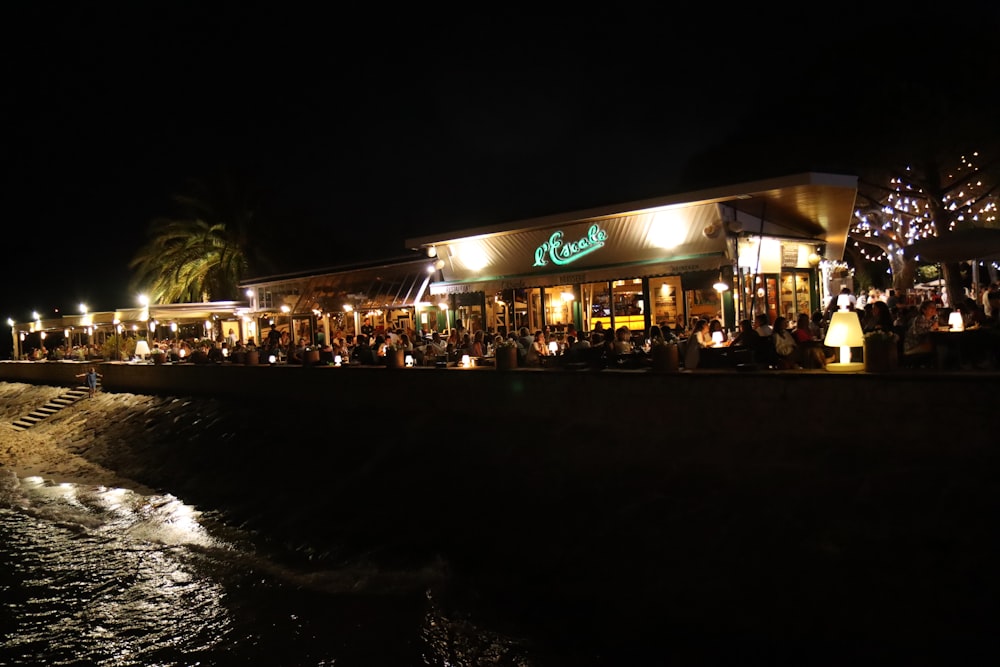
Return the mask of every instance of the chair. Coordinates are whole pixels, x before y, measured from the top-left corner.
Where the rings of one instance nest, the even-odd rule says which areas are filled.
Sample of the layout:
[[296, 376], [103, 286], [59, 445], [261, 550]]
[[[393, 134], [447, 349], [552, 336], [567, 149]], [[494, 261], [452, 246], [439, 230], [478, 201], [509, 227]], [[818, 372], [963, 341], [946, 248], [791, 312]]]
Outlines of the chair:
[[936, 364], [936, 356], [934, 352], [921, 352], [923, 353], [903, 354], [899, 354], [899, 362], [900, 368], [909, 369], [926, 369], [935, 368]]

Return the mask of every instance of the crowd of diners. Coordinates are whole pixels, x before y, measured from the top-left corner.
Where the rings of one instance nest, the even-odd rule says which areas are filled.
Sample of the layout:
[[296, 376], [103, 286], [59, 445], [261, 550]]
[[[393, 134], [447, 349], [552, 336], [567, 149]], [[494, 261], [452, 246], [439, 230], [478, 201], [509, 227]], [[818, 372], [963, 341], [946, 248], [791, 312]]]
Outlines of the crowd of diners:
[[[335, 331], [328, 337], [319, 331], [314, 342], [300, 336], [293, 345], [289, 333], [272, 326], [259, 341], [238, 339], [231, 330], [223, 337], [151, 339], [149, 359], [173, 363], [246, 363], [249, 353], [256, 353], [260, 363], [307, 364], [387, 365], [389, 356], [399, 349], [411, 357], [414, 365], [454, 365], [466, 357], [476, 360], [490, 359], [501, 345], [516, 348], [519, 367], [554, 367], [576, 365], [595, 367], [642, 367], [648, 363], [653, 345], [676, 344], [679, 349], [679, 368], [693, 370], [740, 364], [778, 370], [822, 368], [835, 358], [836, 352], [822, 343], [833, 312], [843, 308], [857, 313], [863, 332], [881, 331], [894, 335], [902, 359], [911, 358], [929, 366], [935, 351], [930, 333], [943, 327], [947, 311], [956, 310], [962, 314], [965, 329], [990, 329], [981, 362], [984, 367], [996, 369], [1000, 334], [1000, 283], [995, 282], [950, 308], [941, 296], [933, 292], [911, 304], [895, 298], [892, 291], [871, 290], [856, 296], [847, 289], [810, 315], [800, 312], [793, 323], [781, 315], [772, 319], [764, 312], [727, 330], [719, 318], [677, 316], [674, 321], [655, 324], [646, 331], [632, 331], [628, 327], [604, 328], [599, 321], [591, 331], [578, 331], [573, 324], [543, 327], [470, 331], [460, 324], [445, 330], [375, 327], [367, 320], [358, 333]], [[98, 344], [65, 345], [49, 350], [43, 346], [29, 350], [28, 360], [96, 360], [106, 356]]]

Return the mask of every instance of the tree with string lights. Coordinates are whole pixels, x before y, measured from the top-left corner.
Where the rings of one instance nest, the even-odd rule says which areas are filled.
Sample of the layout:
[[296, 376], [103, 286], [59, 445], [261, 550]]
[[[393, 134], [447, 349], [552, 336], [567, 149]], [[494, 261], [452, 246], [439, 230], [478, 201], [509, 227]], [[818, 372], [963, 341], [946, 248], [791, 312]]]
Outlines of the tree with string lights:
[[[980, 167], [978, 152], [960, 157], [955, 164], [947, 165], [934, 157], [881, 176], [885, 185], [876, 182], [877, 178], [860, 178], [854, 217], [848, 236], [855, 242], [858, 255], [873, 261], [888, 261], [893, 287], [898, 294], [904, 294], [914, 286], [918, 262], [905, 256], [904, 248], [920, 239], [975, 227], [998, 227], [997, 211], [1000, 200], [1000, 170], [997, 160]], [[957, 303], [963, 294], [961, 262], [942, 263], [942, 275], [951, 303]]]

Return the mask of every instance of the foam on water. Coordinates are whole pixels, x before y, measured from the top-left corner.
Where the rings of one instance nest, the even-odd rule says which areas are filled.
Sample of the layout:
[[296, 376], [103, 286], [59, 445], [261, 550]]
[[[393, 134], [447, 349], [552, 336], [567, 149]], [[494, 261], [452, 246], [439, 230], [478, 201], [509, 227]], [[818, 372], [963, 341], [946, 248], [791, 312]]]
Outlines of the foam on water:
[[434, 564], [412, 570], [384, 571], [370, 564], [342, 564], [337, 567], [299, 571], [261, 554], [251, 537], [169, 494], [146, 496], [124, 489], [52, 483], [36, 476], [19, 480], [9, 471], [0, 469], [0, 627], [5, 632], [0, 643], [0, 664], [180, 665], [267, 664], [299, 665], [402, 664], [446, 665], [473, 664], [460, 656], [475, 657], [475, 664], [530, 665], [515, 641], [479, 628], [469, 619], [451, 620], [433, 600], [428, 587], [441, 582], [446, 565]]

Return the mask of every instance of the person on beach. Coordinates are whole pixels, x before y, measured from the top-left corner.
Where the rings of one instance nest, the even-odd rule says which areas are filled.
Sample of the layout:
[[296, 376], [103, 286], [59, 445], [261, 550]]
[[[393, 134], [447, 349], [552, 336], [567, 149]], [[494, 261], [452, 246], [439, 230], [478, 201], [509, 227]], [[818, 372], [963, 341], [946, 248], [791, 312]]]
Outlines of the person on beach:
[[87, 373], [75, 375], [79, 378], [85, 378], [85, 382], [89, 390], [89, 397], [92, 398], [95, 396], [97, 388], [97, 379], [103, 376], [97, 372], [95, 366], [90, 366]]

